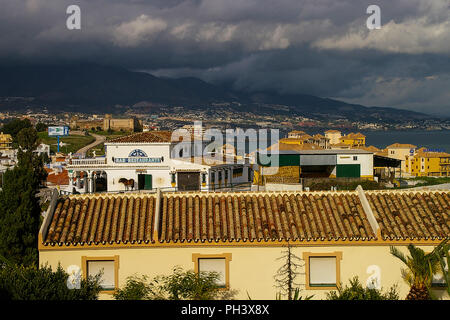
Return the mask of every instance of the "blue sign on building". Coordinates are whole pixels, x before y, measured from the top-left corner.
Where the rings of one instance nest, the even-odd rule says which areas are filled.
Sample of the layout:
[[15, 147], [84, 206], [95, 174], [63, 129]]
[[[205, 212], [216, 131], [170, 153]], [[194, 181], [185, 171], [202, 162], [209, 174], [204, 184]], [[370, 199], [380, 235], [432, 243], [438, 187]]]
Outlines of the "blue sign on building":
[[424, 152], [432, 152], [441, 153], [445, 152], [445, 149], [431, 148], [427, 148], [429, 149], [425, 149]]
[[146, 153], [140, 149], [136, 149], [132, 151], [129, 155], [129, 157], [148, 157]]

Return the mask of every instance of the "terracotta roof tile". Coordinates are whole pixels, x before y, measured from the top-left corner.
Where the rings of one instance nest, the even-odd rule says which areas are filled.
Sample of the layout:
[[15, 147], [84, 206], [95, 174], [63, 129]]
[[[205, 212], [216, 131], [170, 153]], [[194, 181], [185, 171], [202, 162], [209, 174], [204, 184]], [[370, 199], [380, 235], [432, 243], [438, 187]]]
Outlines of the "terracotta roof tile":
[[[302, 193], [286, 192], [282, 193], [246, 192], [242, 193], [179, 193], [162, 195], [158, 238], [160, 242], [194, 242], [277, 241], [295, 241], [372, 240], [376, 238], [361, 203], [357, 192], [312, 192]], [[155, 221], [156, 196], [151, 194], [136, 195], [77, 196], [61, 197], [58, 201], [43, 244], [77, 245], [76, 244], [148, 243], [152, 241]], [[389, 191], [366, 191], [366, 196], [380, 227], [382, 240], [409, 239], [439, 239], [450, 236], [450, 191], [405, 191], [401, 192]]]
[[450, 234], [450, 192], [400, 192], [396, 193], [392, 192], [384, 192], [376, 193], [366, 192], [366, 195], [381, 229], [381, 234], [384, 239], [390, 238], [429, 239], [448, 237]]
[[86, 197], [63, 197], [59, 199], [50, 225], [46, 239], [46, 243], [75, 244], [91, 244], [121, 242], [135, 242], [150, 241], [152, 236], [155, 196], [137, 197], [139, 198], [123, 196], [125, 197], [94, 197], [90, 198]]
[[168, 143], [172, 142], [172, 131], [149, 131], [147, 132], [141, 132], [133, 134], [112, 139], [106, 143]]
[[403, 149], [415, 149], [417, 146], [411, 144], [407, 144], [395, 143], [385, 147], [388, 149], [398, 149], [396, 148]]

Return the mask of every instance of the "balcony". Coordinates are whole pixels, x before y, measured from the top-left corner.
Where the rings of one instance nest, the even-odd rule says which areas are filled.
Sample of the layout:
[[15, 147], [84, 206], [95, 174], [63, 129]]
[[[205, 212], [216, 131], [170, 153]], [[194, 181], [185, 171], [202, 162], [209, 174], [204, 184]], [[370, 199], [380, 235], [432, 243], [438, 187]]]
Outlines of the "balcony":
[[106, 158], [89, 158], [87, 159], [70, 159], [69, 162], [69, 166], [89, 166], [106, 165], [106, 162], [107, 164]]

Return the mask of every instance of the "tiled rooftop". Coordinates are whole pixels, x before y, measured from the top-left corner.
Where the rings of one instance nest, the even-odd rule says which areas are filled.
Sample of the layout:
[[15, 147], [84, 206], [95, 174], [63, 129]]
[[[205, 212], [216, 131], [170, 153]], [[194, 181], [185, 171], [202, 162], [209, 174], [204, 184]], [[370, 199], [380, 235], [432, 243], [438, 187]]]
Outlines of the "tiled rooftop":
[[399, 143], [395, 143], [393, 144], [392, 144], [386, 147], [386, 148], [391, 149], [399, 148], [400, 149], [413, 149], [417, 147], [417, 146], [410, 144], [403, 144]]
[[[44, 245], [68, 245], [81, 244], [96, 245], [122, 243], [128, 244], [153, 243], [155, 224], [155, 220], [159, 221], [156, 242], [162, 243], [177, 242], [187, 243], [198, 242], [241, 243], [241, 241], [271, 242], [288, 241], [308, 242], [335, 241], [376, 241], [377, 235], [370, 223], [357, 192], [244, 192], [240, 193], [169, 193], [161, 195], [159, 217], [155, 210], [158, 201], [157, 195], [151, 194], [84, 196], [59, 197], [52, 219], [49, 223], [48, 232], [44, 233]], [[382, 241], [398, 239], [413, 239], [432, 240], [450, 236], [450, 191], [397, 192], [393, 191], [365, 191], [367, 199], [380, 228]]]
[[172, 138], [172, 132], [168, 131], [149, 131], [147, 132], [142, 132], [116, 138], [108, 141], [107, 143], [170, 143]]
[[103, 243], [147, 241], [151, 240], [153, 229], [153, 224], [155, 208], [155, 196], [137, 197], [128, 197], [61, 197], [58, 201], [53, 217], [50, 224], [45, 242], [49, 243], [63, 243], [67, 244], [82, 243], [93, 244]]
[[371, 206], [373, 212], [381, 228], [381, 234], [384, 239], [391, 238], [425, 238], [450, 237], [450, 192], [407, 192], [403, 193], [397, 192], [366, 192], [366, 196]]
[[359, 132], [357, 133], [350, 133], [342, 137], [342, 139], [348, 138], [346, 139], [352, 139], [365, 138], [366, 136]]
[[163, 210], [161, 236], [161, 241], [192, 240], [220, 240], [224, 241], [245, 240], [269, 241], [274, 240], [310, 240], [347, 238], [374, 237], [363, 211], [356, 194], [352, 195], [275, 194], [268, 194], [260, 195], [248, 193], [234, 196], [223, 194], [204, 196], [172, 196], [164, 197], [162, 205]]

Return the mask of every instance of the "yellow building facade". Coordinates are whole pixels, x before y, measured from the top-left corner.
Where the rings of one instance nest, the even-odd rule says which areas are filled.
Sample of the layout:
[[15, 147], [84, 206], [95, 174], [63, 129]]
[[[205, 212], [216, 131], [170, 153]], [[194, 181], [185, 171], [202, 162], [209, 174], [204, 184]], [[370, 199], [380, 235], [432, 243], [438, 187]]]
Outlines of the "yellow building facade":
[[417, 146], [410, 144], [405, 144], [395, 143], [386, 147], [387, 153], [387, 157], [396, 159], [401, 161], [401, 168], [398, 170], [396, 170], [396, 174], [400, 174], [399, 170], [401, 170], [402, 173], [410, 173], [411, 163], [411, 158], [415, 155]]
[[418, 153], [410, 159], [410, 163], [409, 167], [411, 174], [418, 177], [422, 176], [426, 176], [445, 177], [450, 176], [450, 154], [443, 152], [429, 152], [425, 149], [420, 149]]
[[12, 148], [12, 144], [13, 140], [11, 135], [9, 134], [4, 134], [2, 131], [0, 134], [0, 150], [8, 150]]
[[352, 147], [358, 147], [365, 146], [366, 141], [366, 136], [360, 133], [348, 133], [350, 134], [341, 137], [340, 140], [341, 143], [348, 145]]

